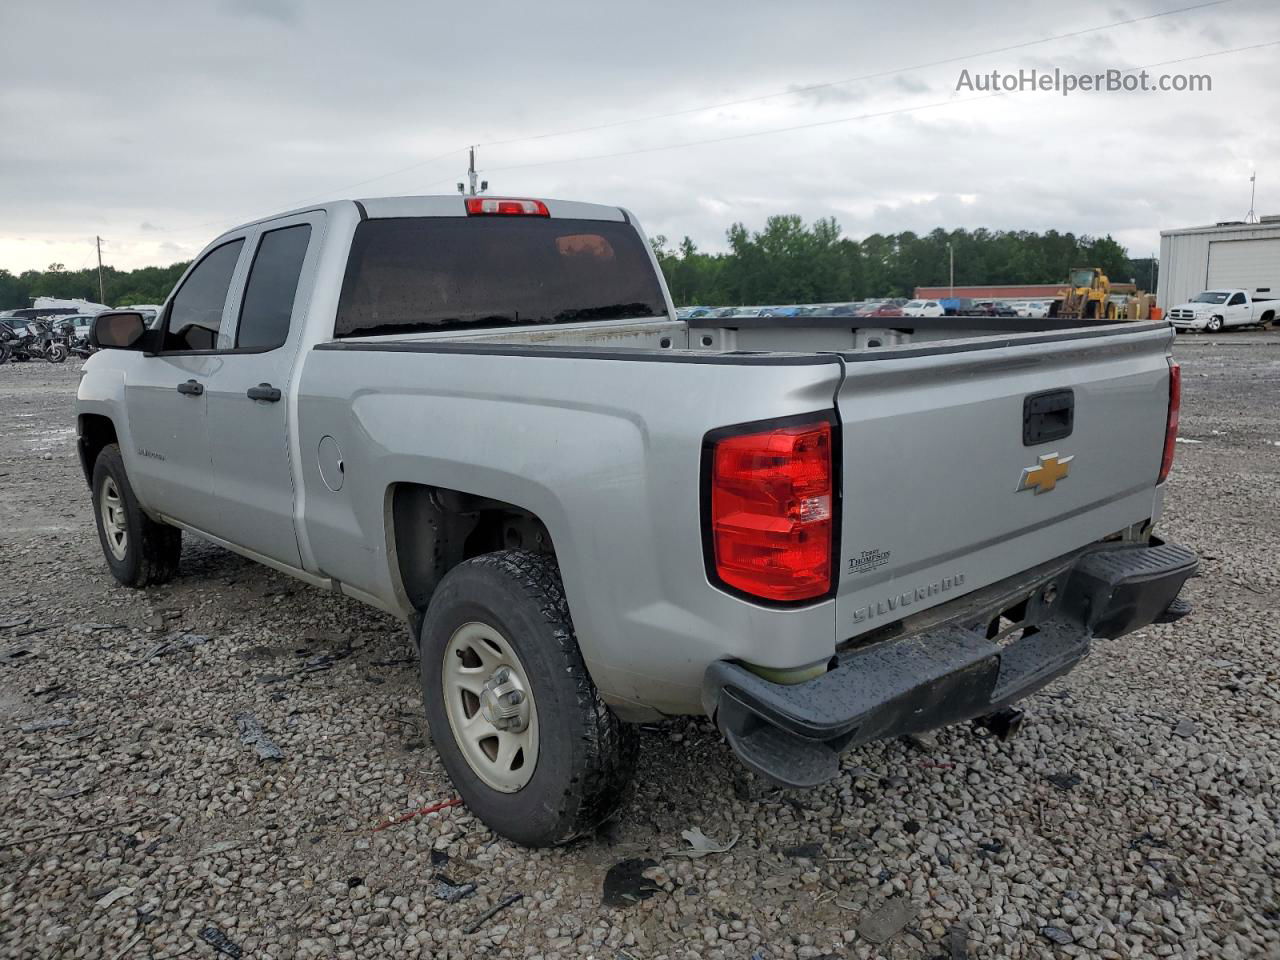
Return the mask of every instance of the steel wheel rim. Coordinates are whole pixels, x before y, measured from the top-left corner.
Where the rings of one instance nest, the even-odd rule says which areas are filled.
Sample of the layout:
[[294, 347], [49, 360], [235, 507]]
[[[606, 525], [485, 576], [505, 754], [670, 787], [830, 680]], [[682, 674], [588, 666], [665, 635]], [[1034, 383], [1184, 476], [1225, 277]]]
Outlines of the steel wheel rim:
[[488, 786], [502, 793], [515, 793], [528, 784], [538, 760], [538, 718], [533, 693], [523, 666], [510, 643], [492, 626], [472, 621], [457, 628], [446, 646], [442, 668], [442, 690], [446, 713], [455, 742], [474, 773]]
[[125, 506], [119, 490], [113, 479], [109, 476], [104, 480], [100, 496], [100, 511], [102, 528], [108, 548], [114, 558], [120, 561], [125, 559], [128, 547], [128, 538]]

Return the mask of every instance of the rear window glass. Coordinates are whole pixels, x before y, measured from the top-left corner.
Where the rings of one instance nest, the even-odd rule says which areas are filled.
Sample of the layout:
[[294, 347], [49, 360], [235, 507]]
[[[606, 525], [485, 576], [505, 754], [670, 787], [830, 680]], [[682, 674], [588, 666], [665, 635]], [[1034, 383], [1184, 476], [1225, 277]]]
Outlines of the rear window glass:
[[539, 217], [444, 217], [366, 220], [359, 225], [354, 236], [335, 326], [336, 337], [394, 334], [659, 316], [666, 310], [654, 267], [638, 233], [628, 223]]

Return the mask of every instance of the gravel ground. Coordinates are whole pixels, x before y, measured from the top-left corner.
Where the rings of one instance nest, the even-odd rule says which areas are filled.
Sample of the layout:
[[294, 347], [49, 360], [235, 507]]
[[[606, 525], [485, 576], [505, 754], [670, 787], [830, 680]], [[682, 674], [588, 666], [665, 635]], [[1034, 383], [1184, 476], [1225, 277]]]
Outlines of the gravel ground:
[[[116, 587], [102, 562], [73, 442], [73, 400], [78, 364], [0, 367], [0, 840], [0, 955], [31, 957], [739, 957], [1280, 957], [1280, 685], [1276, 664], [1280, 578], [1274, 551], [1280, 531], [1280, 333], [1182, 337], [1175, 348], [1185, 370], [1182, 436], [1163, 531], [1203, 553], [1203, 577], [1188, 585], [1194, 618], [1098, 645], [1087, 663], [1031, 700], [1023, 734], [1003, 745], [954, 727], [924, 739], [877, 744], [847, 754], [842, 778], [814, 792], [779, 792], [744, 774], [709, 723], [679, 720], [645, 729], [637, 790], [622, 818], [598, 837], [563, 850], [531, 852], [494, 837], [460, 805], [377, 829], [379, 825], [455, 795], [424, 730], [406, 630], [392, 618], [315, 590], [188, 536], [179, 579], [142, 593]], [[695, 826], [732, 850], [693, 859], [681, 832]], [[240, 736], [249, 714], [284, 757], [269, 760]], [[483, 913], [521, 894], [490, 919]]]

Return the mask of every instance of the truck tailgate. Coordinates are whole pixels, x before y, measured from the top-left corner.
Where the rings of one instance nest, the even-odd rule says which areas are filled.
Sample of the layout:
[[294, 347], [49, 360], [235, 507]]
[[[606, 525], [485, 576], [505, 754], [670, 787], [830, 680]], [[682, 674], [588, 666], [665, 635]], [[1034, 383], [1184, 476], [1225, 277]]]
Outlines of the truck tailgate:
[[[1158, 507], [1156, 485], [1163, 450], [1168, 404], [1170, 328], [1146, 324], [1116, 326], [1065, 335], [1029, 335], [948, 343], [944, 346], [866, 351], [845, 355], [847, 370], [837, 398], [843, 437], [843, 500], [836, 638], [841, 641], [1034, 567], [1153, 516]], [[1064, 407], [1069, 399], [1071, 424], [1067, 434]]]

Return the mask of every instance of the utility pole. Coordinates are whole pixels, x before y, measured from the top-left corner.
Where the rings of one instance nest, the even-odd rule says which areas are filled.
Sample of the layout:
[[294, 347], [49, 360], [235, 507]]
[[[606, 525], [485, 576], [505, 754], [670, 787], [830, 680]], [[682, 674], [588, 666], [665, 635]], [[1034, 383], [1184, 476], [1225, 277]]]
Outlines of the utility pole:
[[1255, 223], [1259, 222], [1255, 212], [1256, 190], [1256, 169], [1250, 177], [1251, 187], [1251, 199], [1249, 211], [1245, 219], [1245, 223]]
[[101, 236], [96, 236], [98, 271], [100, 303], [105, 304], [105, 295], [102, 260], [101, 253]]
[[954, 265], [954, 250], [951, 242], [947, 240], [947, 248], [949, 256], [950, 293], [950, 298], [955, 300]]
[[457, 184], [458, 192], [467, 196], [469, 187], [469, 196], [476, 196], [488, 190], [488, 181], [478, 181], [478, 176], [475, 166], [475, 147], [471, 146], [469, 152], [468, 185], [461, 182]]

